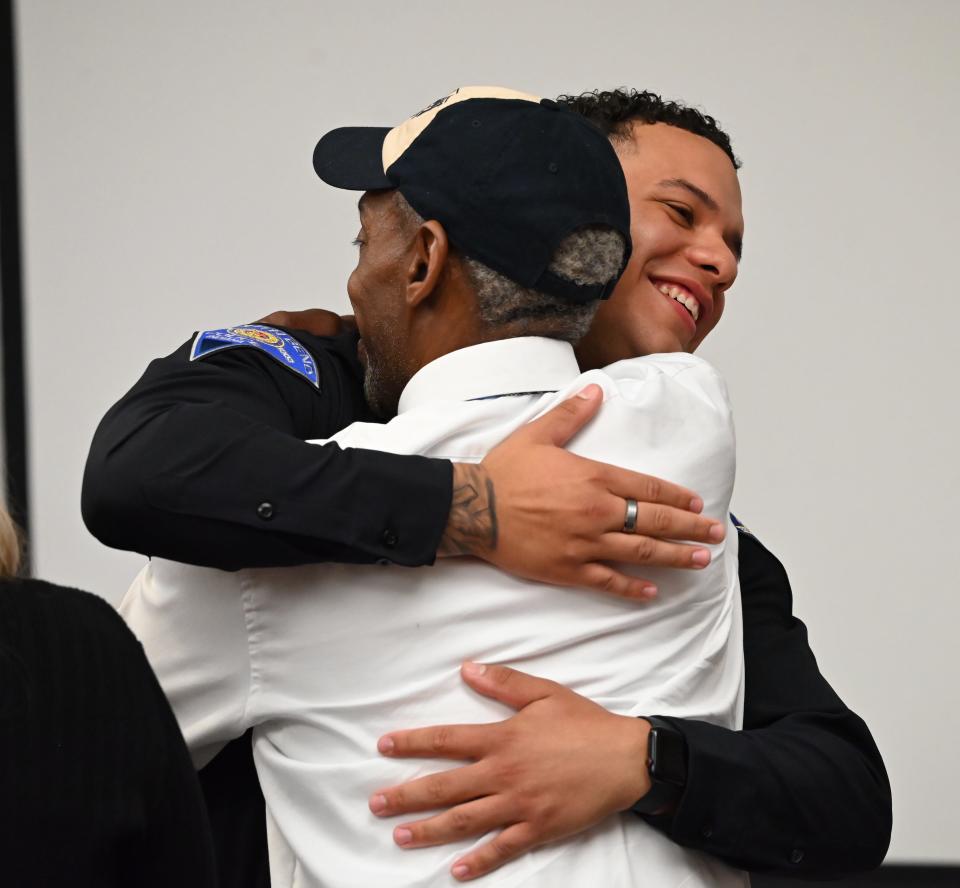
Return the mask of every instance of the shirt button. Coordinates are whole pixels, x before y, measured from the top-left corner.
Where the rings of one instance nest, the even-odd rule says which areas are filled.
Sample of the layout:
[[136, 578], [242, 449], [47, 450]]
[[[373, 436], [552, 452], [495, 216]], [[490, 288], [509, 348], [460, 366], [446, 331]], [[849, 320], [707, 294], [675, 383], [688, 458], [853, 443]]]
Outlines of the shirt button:
[[800, 849], [793, 849], [790, 856], [790, 862], [793, 864], [797, 864], [801, 863], [804, 858], [804, 852]]
[[388, 529], [383, 531], [382, 538], [383, 543], [387, 548], [391, 548], [395, 547], [398, 541], [398, 536], [393, 530]]
[[713, 833], [712, 827], [709, 825], [704, 825], [700, 831], [702, 837], [708, 839], [712, 837]]
[[264, 501], [257, 506], [256, 512], [259, 518], [263, 520], [270, 520], [274, 514], [274, 507], [272, 503]]

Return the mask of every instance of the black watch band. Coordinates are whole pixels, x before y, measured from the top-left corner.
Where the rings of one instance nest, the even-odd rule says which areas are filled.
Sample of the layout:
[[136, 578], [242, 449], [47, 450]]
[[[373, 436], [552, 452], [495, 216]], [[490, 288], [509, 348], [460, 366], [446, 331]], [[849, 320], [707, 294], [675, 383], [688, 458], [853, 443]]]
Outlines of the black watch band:
[[651, 726], [648, 741], [647, 765], [652, 787], [631, 809], [637, 814], [658, 814], [674, 804], [681, 796], [686, 785], [687, 777], [687, 750], [685, 738], [681, 732], [662, 719], [655, 717], [645, 717]]

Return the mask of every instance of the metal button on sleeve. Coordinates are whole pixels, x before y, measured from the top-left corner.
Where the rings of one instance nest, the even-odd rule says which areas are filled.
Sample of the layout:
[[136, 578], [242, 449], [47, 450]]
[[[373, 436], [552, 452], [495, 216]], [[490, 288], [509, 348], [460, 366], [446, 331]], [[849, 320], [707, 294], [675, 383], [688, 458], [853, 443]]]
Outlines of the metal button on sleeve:
[[385, 529], [382, 535], [382, 542], [387, 548], [391, 548], [395, 547], [398, 541], [398, 536], [393, 530]]
[[790, 862], [795, 865], [801, 863], [804, 858], [804, 852], [800, 849], [796, 848], [792, 850], [790, 857]]
[[274, 507], [272, 503], [264, 501], [257, 506], [256, 512], [259, 518], [263, 520], [270, 520], [274, 514]]

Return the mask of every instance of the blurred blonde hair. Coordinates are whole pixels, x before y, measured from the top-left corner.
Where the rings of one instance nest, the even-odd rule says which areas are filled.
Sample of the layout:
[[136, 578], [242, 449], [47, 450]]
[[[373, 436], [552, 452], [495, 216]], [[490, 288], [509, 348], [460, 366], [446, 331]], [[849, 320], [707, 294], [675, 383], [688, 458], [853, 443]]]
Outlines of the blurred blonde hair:
[[0, 579], [15, 576], [19, 568], [22, 550], [22, 544], [19, 530], [4, 505], [0, 502]]

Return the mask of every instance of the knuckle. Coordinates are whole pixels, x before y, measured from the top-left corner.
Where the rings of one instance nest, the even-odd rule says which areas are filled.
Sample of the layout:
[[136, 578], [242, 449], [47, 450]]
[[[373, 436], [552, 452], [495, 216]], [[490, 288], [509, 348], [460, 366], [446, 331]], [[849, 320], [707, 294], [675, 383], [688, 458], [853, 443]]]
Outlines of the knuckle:
[[[497, 763], [495, 767], [491, 769], [491, 777], [494, 785], [500, 787], [516, 787], [520, 775], [518, 766], [513, 761], [505, 760]], [[510, 742], [510, 737], [506, 742]]]
[[491, 841], [491, 849], [499, 860], [508, 860], [518, 855], [523, 850], [522, 845], [513, 837], [502, 833]]
[[610, 466], [580, 457], [577, 463], [577, 468], [580, 474], [575, 476], [571, 473], [571, 479], [575, 478], [579, 482], [588, 484], [598, 488], [607, 489], [616, 485], [617, 480], [613, 474]]
[[591, 523], [605, 523], [606, 513], [606, 509], [602, 500], [599, 497], [593, 496], [582, 506], [584, 517]]
[[455, 808], [450, 813], [450, 827], [458, 834], [463, 835], [467, 835], [472, 832], [473, 824], [473, 819], [471, 815], [459, 808]]
[[588, 560], [585, 555], [584, 548], [580, 542], [576, 540], [570, 540], [561, 547], [560, 552], [562, 562], [568, 564], [581, 564]]
[[556, 411], [570, 416], [576, 416], [578, 412], [577, 405], [574, 399], [567, 399], [557, 406]]
[[513, 800], [516, 811], [521, 815], [519, 819], [528, 820], [538, 818], [541, 801], [541, 794], [538, 790], [527, 787], [519, 787], [515, 793]]
[[517, 826], [515, 833], [514, 842], [518, 849], [518, 853], [529, 849], [543, 842], [542, 837], [538, 836], [532, 826], [528, 822]]
[[441, 802], [445, 800], [447, 792], [447, 780], [441, 775], [434, 775], [427, 780], [425, 784], [425, 793], [431, 802]]
[[654, 477], [648, 477], [646, 494], [648, 502], [655, 502], [659, 501], [663, 493], [663, 485], [661, 481]]
[[430, 746], [433, 751], [439, 753], [445, 752], [449, 747], [452, 739], [449, 727], [439, 727], [434, 732], [431, 738]]
[[651, 539], [647, 537], [641, 537], [634, 543], [634, 555], [637, 563], [648, 563], [653, 557], [656, 550], [655, 542]]
[[659, 506], [654, 511], [652, 517], [654, 529], [660, 534], [663, 534], [670, 529], [671, 523], [671, 514], [665, 507]]
[[602, 584], [602, 590], [609, 594], [618, 594], [620, 590], [619, 576], [611, 572], [604, 577]]
[[500, 666], [487, 667], [492, 670], [490, 677], [497, 685], [505, 686], [511, 682], [514, 673], [508, 667]]

